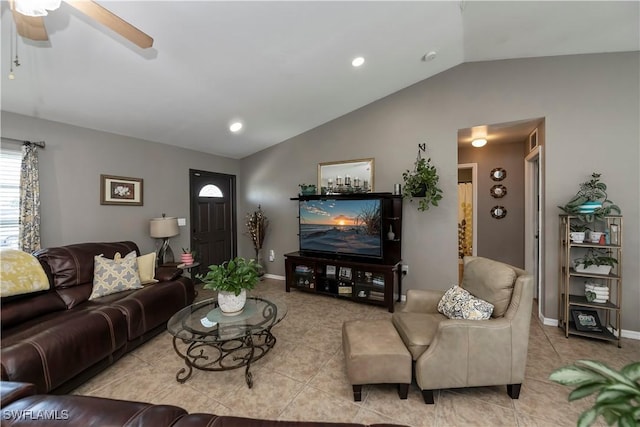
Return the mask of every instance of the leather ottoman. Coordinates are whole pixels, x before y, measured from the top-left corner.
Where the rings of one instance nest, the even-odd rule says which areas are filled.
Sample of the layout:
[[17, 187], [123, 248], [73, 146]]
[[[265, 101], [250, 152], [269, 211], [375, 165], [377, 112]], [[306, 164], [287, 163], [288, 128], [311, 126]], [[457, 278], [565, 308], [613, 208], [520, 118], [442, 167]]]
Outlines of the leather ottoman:
[[355, 401], [361, 401], [362, 384], [376, 384], [387, 383], [398, 384], [398, 393], [401, 399], [406, 399], [412, 378], [412, 357], [390, 320], [358, 320], [343, 322], [342, 337], [348, 379], [352, 385]]

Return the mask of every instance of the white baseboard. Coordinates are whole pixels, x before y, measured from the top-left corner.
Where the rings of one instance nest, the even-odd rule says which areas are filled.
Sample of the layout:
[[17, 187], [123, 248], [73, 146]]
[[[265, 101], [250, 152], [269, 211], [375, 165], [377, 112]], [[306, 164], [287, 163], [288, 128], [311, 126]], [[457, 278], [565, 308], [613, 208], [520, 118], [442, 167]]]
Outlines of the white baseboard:
[[263, 277], [270, 279], [272, 279], [284, 281], [286, 280], [285, 276], [283, 276], [272, 274], [267, 274], [269, 273], [265, 274], [264, 275]]
[[[622, 329], [621, 334], [622, 337], [636, 340], [640, 340], [640, 331], [635, 331]], [[559, 323], [557, 319], [550, 318], [546, 318], [540, 314], [540, 319], [544, 325], [549, 326], [553, 326], [557, 327]]]

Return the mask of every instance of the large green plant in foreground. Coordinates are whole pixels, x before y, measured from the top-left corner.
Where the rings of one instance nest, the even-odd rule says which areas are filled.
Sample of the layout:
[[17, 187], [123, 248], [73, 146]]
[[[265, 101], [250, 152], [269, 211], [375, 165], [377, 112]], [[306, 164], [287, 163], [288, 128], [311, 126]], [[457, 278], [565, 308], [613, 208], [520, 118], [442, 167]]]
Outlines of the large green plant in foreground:
[[582, 413], [577, 422], [577, 427], [586, 427], [592, 425], [601, 414], [609, 425], [616, 424], [620, 427], [632, 427], [640, 425], [640, 362], [634, 362], [626, 366], [619, 372], [600, 362], [588, 360], [578, 360], [572, 365], [555, 370], [549, 377], [552, 381], [576, 388], [569, 394], [568, 401], [574, 401], [597, 393], [593, 407]]

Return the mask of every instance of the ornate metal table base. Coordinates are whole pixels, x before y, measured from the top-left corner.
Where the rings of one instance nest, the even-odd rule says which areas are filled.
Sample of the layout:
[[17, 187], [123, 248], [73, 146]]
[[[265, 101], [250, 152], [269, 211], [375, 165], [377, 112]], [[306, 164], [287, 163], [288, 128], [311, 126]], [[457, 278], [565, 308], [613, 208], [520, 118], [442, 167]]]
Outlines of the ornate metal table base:
[[[194, 336], [194, 341], [177, 337], [173, 337], [173, 346], [175, 351], [185, 362], [186, 367], [179, 370], [176, 375], [176, 380], [181, 383], [185, 382], [191, 377], [194, 368], [207, 371], [223, 371], [245, 367], [245, 379], [249, 389], [254, 384], [250, 370], [251, 364], [264, 356], [276, 344], [276, 339], [271, 333], [269, 328], [253, 334], [249, 332], [243, 337], [227, 340], [221, 339], [217, 341], [202, 341], [203, 336]], [[178, 345], [178, 341], [187, 345], [186, 350], [182, 351]]]

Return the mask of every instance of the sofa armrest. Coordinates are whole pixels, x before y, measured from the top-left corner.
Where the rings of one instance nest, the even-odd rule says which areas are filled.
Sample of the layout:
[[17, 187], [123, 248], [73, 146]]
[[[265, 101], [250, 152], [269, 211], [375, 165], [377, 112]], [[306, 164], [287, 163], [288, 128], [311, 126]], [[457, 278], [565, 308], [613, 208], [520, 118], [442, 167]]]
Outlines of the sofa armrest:
[[173, 267], [165, 267], [161, 266], [156, 268], [155, 279], [162, 281], [170, 281], [175, 280], [183, 274], [183, 270], [179, 268]]
[[0, 407], [4, 407], [9, 404], [22, 398], [36, 394], [36, 387], [34, 384], [22, 382], [2, 381], [0, 384], [0, 392], [1, 398]]
[[406, 302], [401, 311], [405, 312], [428, 313], [438, 313], [437, 307], [440, 300], [444, 294], [444, 291], [430, 290], [418, 290], [412, 289], [407, 291]]

